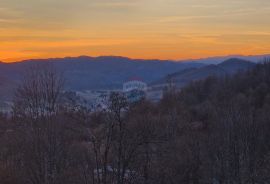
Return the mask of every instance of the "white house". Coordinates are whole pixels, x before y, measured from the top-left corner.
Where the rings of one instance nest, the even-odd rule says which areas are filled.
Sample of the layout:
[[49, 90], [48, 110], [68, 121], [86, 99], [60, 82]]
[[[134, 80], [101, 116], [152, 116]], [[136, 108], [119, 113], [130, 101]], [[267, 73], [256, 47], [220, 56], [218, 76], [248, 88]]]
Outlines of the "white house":
[[143, 91], [146, 92], [147, 90], [147, 84], [140, 80], [141, 79], [134, 78], [123, 84], [123, 91], [124, 93], [129, 92], [135, 90]]

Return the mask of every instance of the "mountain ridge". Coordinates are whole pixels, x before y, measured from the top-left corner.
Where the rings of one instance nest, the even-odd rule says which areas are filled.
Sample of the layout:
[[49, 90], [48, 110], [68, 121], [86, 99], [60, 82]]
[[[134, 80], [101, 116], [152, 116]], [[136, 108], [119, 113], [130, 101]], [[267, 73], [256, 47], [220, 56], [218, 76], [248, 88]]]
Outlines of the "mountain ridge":
[[231, 58], [236, 58], [246, 60], [248, 60], [252, 62], [258, 63], [266, 58], [269, 58], [270, 56], [270, 54], [264, 54], [260, 55], [236, 55], [218, 56], [204, 58], [192, 59], [185, 60], [185, 62], [197, 62], [205, 64], [219, 64], [223, 62], [225, 60], [227, 60]]
[[249, 60], [253, 62], [259, 62], [265, 58], [269, 58], [270, 54], [263, 54], [259, 55], [233, 55], [217, 56], [201, 58], [179, 59], [158, 59], [152, 58], [154, 59], [148, 59], [132, 58], [123, 56], [111, 55], [105, 56], [107, 55], [101, 56], [90, 56], [86, 55], [76, 56], [58, 57], [50, 58], [43, 58], [29, 59], [12, 62], [8, 62], [0, 61], [0, 62], [10, 64], [15, 63], [19, 63], [33, 61], [45, 61], [50, 60], [54, 61], [61, 60], [65, 60], [84, 59], [93, 59], [93, 60], [114, 58], [117, 59], [122, 59], [140, 61], [148, 61], [177, 62], [197, 62], [207, 64], [218, 64], [224, 61], [225, 60], [232, 58], [237, 58], [247, 60]]
[[[0, 64], [0, 74], [7, 79], [0, 87], [3, 89], [8, 87], [8, 90], [1, 90], [4, 91], [11, 91], [11, 84], [18, 84], [24, 71], [32, 65], [38, 63], [43, 63], [48, 62], [52, 63], [57, 70], [64, 74], [66, 81], [66, 90], [78, 91], [98, 89], [118, 89], [122, 88], [122, 84], [129, 78], [134, 76], [138, 76], [143, 79], [147, 83], [154, 81], [168, 74], [189, 68], [196, 68], [204, 66], [204, 64], [194, 63], [185, 63], [169, 61], [153, 60], [136, 60], [123, 57], [93, 57], [84, 56], [80, 57], [57, 58], [53, 59], [27, 60], [21, 62]], [[0, 98], [8, 95], [0, 93]]]
[[237, 58], [231, 58], [227, 60], [226, 60], [219, 64], [212, 64], [202, 67], [198, 68], [185, 72], [184, 73], [180, 71], [180, 72], [173, 73], [162, 78], [150, 84], [153, 86], [156, 85], [166, 85], [168, 79], [173, 80], [174, 84], [175, 83], [176, 87], [183, 87], [189, 83], [195, 80], [201, 80], [211, 76], [222, 76], [231, 75], [241, 70], [247, 70], [251, 68], [256, 65], [255, 63], [245, 60]]

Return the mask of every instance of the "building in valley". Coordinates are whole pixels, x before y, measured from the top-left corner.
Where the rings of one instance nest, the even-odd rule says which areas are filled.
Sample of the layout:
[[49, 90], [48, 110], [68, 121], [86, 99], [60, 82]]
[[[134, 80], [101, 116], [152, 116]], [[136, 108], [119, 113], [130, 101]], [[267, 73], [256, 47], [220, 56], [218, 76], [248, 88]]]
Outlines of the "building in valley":
[[123, 93], [124, 93], [126, 97], [129, 102], [136, 102], [146, 97], [147, 89], [147, 84], [140, 79], [138, 78], [131, 78], [131, 79], [123, 84]]

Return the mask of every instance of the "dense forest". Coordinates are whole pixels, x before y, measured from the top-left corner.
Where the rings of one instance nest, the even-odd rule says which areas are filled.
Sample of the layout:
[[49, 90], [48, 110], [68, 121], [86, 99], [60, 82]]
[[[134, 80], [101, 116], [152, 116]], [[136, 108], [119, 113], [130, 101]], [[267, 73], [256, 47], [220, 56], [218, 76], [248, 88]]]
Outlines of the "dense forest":
[[202, 81], [195, 81], [180, 91], [170, 88], [160, 103], [153, 103], [145, 100], [132, 104], [128, 103], [123, 95], [116, 93], [112, 93], [106, 110], [95, 111], [87, 109], [77, 103], [60, 103], [62, 95], [61, 91], [65, 81], [53, 68], [47, 67], [31, 68], [25, 75], [24, 79], [16, 91], [11, 115], [0, 114], [0, 184], [7, 184], [266, 184], [270, 182], [270, 62], [265, 62], [246, 72], [240, 72], [233, 76], [223, 77], [210, 77]]

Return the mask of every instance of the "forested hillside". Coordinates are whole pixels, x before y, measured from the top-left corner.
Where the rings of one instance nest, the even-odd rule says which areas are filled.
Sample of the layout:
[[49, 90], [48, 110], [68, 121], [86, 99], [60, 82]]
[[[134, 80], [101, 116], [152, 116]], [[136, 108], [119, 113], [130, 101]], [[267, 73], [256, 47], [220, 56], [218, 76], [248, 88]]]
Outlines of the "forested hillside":
[[265, 62], [245, 72], [238, 73], [229, 77], [211, 77], [201, 81], [193, 82], [179, 92], [173, 89], [169, 90], [162, 101], [156, 104], [144, 100], [134, 104], [128, 104], [121, 94], [113, 93], [110, 98], [109, 109], [101, 111], [90, 111], [79, 105], [65, 105], [57, 103], [61, 96], [62, 79], [53, 70], [35, 70], [27, 76], [16, 92], [12, 117], [2, 115], [0, 123], [0, 178], [1, 184], [129, 184], [251, 184], [265, 184], [270, 183], [270, 76], [270, 62]]

